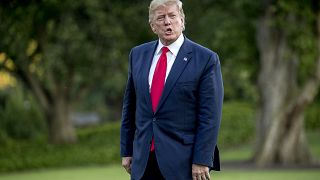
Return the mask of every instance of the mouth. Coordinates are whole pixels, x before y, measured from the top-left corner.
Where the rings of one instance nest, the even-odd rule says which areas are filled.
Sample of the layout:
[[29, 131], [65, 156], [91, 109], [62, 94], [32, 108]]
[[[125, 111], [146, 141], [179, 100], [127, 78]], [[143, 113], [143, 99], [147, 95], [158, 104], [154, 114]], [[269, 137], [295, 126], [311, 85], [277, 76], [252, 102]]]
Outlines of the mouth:
[[172, 29], [170, 28], [166, 28], [165, 33], [165, 35], [171, 35], [172, 31]]

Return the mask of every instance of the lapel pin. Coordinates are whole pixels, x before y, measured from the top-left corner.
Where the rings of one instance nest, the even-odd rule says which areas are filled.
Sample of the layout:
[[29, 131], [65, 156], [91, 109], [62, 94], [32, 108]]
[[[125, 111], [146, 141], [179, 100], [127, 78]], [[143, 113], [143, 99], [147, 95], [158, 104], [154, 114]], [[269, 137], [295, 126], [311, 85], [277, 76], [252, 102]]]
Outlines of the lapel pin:
[[183, 57], [185, 58], [182, 60], [187, 61], [187, 57]]

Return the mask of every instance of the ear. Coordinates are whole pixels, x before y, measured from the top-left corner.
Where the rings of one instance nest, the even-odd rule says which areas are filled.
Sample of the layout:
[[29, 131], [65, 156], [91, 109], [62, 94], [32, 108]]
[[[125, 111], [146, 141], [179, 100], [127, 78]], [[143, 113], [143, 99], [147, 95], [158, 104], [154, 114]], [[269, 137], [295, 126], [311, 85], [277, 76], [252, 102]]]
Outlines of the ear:
[[150, 25], [151, 29], [155, 34], [156, 32], [156, 30], [153, 23], [151, 21]]

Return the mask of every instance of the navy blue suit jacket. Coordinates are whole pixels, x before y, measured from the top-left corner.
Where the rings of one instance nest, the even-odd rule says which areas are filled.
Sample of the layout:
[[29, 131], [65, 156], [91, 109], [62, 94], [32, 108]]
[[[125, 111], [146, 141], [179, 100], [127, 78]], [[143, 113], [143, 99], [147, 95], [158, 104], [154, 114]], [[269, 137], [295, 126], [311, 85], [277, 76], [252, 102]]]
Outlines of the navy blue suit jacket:
[[179, 180], [192, 179], [191, 168], [193, 164], [205, 165], [215, 170], [220, 170], [219, 154], [217, 144], [218, 131], [220, 126], [223, 97], [223, 86], [219, 59], [216, 53], [185, 38], [166, 81], [162, 96], [158, 105], [156, 112], [152, 111], [151, 99], [149, 90], [148, 77], [151, 64], [158, 42], [154, 41], [133, 48], [130, 54], [129, 61], [128, 79], [124, 96], [121, 129], [121, 157], [129, 156], [133, 157], [131, 173], [131, 178], [137, 180], [141, 178], [146, 167], [150, 150], [152, 136], [154, 137], [155, 145], [155, 151], [160, 170], [165, 178]]

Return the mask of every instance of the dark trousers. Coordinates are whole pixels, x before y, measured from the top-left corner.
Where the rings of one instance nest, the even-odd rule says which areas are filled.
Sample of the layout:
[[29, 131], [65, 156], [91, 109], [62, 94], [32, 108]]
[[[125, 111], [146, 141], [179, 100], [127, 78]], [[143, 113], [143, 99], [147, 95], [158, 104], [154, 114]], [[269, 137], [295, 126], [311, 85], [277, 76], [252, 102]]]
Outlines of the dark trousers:
[[165, 179], [161, 173], [157, 162], [156, 156], [154, 151], [152, 152], [150, 152], [150, 153], [146, 169], [145, 170], [143, 177], [142, 176], [141, 180], [165, 180]]

